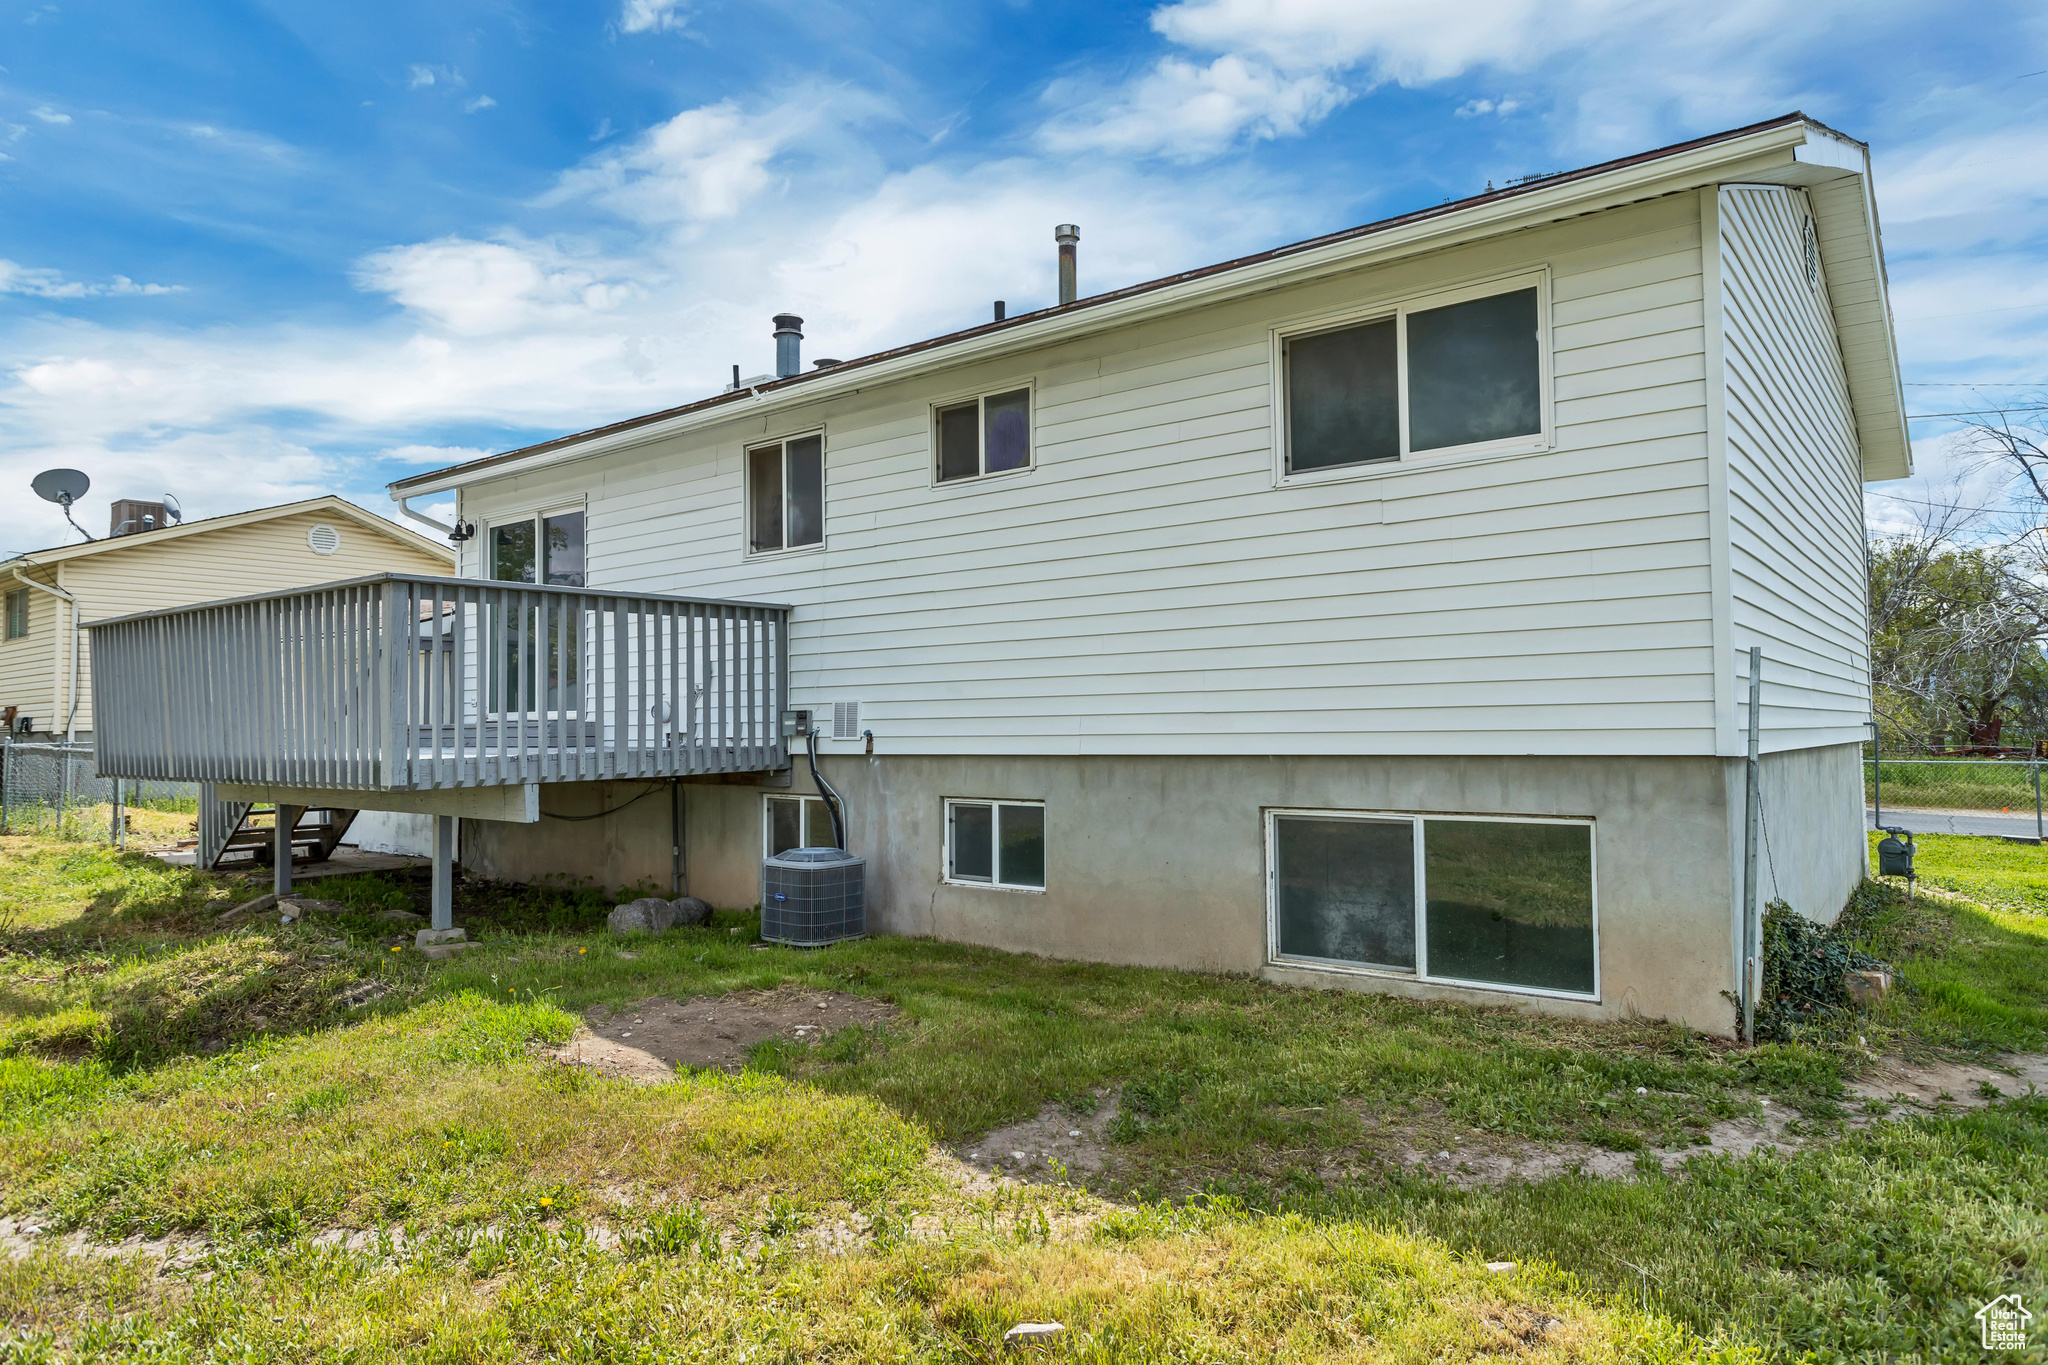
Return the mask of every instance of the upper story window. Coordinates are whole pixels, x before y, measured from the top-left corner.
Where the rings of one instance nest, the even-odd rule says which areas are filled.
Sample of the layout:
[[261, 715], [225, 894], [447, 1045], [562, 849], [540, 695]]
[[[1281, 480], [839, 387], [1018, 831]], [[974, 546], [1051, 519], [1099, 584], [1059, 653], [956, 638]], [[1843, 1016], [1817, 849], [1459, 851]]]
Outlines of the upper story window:
[[747, 449], [749, 553], [756, 554], [821, 546], [823, 541], [823, 436], [814, 434]]
[[496, 581], [534, 583], [573, 587], [586, 587], [586, 566], [584, 513], [580, 509], [493, 523], [489, 536], [489, 577]]
[[1285, 380], [1285, 473], [1295, 474], [1392, 461], [1423, 452], [1539, 449], [1545, 440], [1546, 383], [1543, 283], [1535, 278], [1520, 287], [1491, 286], [1397, 306], [1381, 317], [1282, 339]]
[[25, 588], [7, 592], [5, 599], [5, 637], [10, 640], [26, 637], [29, 632], [29, 606], [30, 590]]
[[934, 409], [934, 441], [937, 481], [946, 482], [1026, 469], [1032, 464], [1031, 435], [1031, 389], [1024, 388], [939, 406]]

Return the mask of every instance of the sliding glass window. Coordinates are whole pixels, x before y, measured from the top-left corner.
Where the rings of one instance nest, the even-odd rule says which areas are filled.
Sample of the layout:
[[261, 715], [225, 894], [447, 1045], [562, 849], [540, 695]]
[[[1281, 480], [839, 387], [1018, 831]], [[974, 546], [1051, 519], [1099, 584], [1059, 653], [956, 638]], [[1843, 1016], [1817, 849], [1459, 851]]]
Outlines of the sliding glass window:
[[1566, 819], [1499, 819], [1318, 811], [1277, 811], [1267, 817], [1272, 950], [1277, 961], [1409, 974], [1428, 980], [1468, 983], [1550, 994], [1593, 997], [1598, 993], [1593, 823]]

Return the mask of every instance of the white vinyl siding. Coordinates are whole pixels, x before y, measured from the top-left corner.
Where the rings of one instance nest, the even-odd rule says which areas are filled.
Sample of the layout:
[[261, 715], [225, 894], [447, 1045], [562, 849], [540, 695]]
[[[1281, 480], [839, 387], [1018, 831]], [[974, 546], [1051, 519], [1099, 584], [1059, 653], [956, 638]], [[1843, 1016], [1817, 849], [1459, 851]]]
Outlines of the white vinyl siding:
[[1826, 292], [1825, 243], [1819, 284], [1808, 281], [1804, 245], [1808, 211], [1803, 193], [1780, 187], [1724, 187], [1718, 196], [1729, 509], [1732, 674], [1746, 673], [1746, 650], [1757, 644], [1764, 653], [1763, 730], [1766, 750], [1856, 742], [1865, 738], [1869, 707], [1864, 531], [1859, 443]]
[[[591, 585], [792, 603], [794, 705], [858, 694], [880, 753], [1391, 753], [1710, 754], [1716, 745], [1699, 197], [1671, 196], [1537, 230], [1205, 308], [1098, 337], [860, 392], [773, 420], [823, 425], [831, 474], [824, 552], [783, 560], [748, 559], [742, 537], [743, 449], [771, 434], [757, 418], [465, 489], [463, 516], [588, 495]], [[1539, 270], [1549, 272], [1553, 449], [1391, 465], [1367, 478], [1274, 488], [1272, 332], [1294, 318], [1334, 314]], [[1028, 375], [1034, 392], [1033, 477], [931, 486], [931, 404], [951, 392], [1003, 392]]]

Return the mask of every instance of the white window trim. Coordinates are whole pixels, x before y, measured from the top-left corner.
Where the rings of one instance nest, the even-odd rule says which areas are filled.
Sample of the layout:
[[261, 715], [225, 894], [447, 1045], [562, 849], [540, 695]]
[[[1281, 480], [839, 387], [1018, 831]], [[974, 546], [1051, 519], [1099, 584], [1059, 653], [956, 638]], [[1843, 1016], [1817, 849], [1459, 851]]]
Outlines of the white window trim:
[[[1509, 995], [1598, 1003], [1603, 999], [1598, 898], [1599, 865], [1597, 822], [1590, 818], [1576, 817], [1296, 808], [1269, 808], [1265, 813], [1265, 875], [1269, 965], [1284, 968], [1423, 983]], [[1594, 982], [1591, 994], [1430, 975], [1428, 968], [1423, 828], [1426, 821], [1542, 824], [1580, 826], [1588, 829], [1592, 874], [1589, 890], [1592, 916]], [[1283, 817], [1411, 822], [1413, 835], [1416, 966], [1414, 971], [1283, 955], [1278, 944], [1277, 823]]]
[[[1317, 484], [1383, 477], [1447, 462], [1472, 462], [1544, 452], [1555, 448], [1554, 369], [1550, 270], [1546, 266], [1420, 294], [1384, 299], [1338, 312], [1292, 318], [1269, 331], [1269, 362], [1272, 379], [1272, 475], [1274, 487]], [[1532, 287], [1537, 290], [1539, 385], [1539, 431], [1533, 435], [1413, 452], [1409, 448], [1407, 317], [1412, 313]], [[1393, 459], [1298, 472], [1288, 470], [1290, 424], [1287, 401], [1286, 342], [1388, 318], [1396, 322], [1397, 390], [1399, 454]]]
[[[949, 489], [981, 486], [993, 480], [1002, 480], [1030, 474], [1039, 467], [1039, 429], [1035, 378], [1026, 378], [1013, 382], [964, 390], [928, 403], [927, 424], [927, 474], [930, 488]], [[986, 400], [991, 397], [1013, 393], [1021, 390], [1027, 393], [1028, 459], [1023, 467], [991, 473], [986, 471]], [[979, 415], [977, 425], [978, 459], [983, 468], [976, 475], [944, 480], [939, 479], [939, 440], [938, 421], [940, 410], [961, 405], [971, 400], [977, 402]]]
[[[542, 523], [547, 518], [572, 512], [581, 513], [584, 518], [586, 588], [589, 584], [590, 518], [586, 496], [573, 501], [548, 504], [525, 511], [510, 511], [492, 516], [481, 522], [479, 531], [474, 540], [478, 547], [477, 577], [489, 582], [510, 582], [492, 579], [493, 559], [493, 537], [496, 529], [524, 521], [534, 525], [537, 579], [545, 575]], [[533, 586], [546, 586], [537, 582]]]
[[[826, 519], [828, 454], [825, 429], [821, 426], [778, 436], [747, 441], [742, 445], [741, 466], [743, 522], [742, 531], [743, 558], [747, 560], [762, 560], [821, 552], [825, 549], [829, 537]], [[782, 447], [783, 540], [788, 540], [788, 514], [789, 502], [787, 448], [789, 443], [814, 436], [820, 441], [820, 538], [818, 543], [795, 547], [785, 545], [776, 549], [756, 550], [751, 545], [753, 518], [750, 456], [752, 452], [773, 445]]]
[[[949, 885], [1033, 895], [1045, 895], [1046, 887], [1014, 884], [1001, 881], [1001, 812], [1001, 806], [1029, 806], [1044, 810], [1046, 803], [1041, 799], [989, 798], [945, 798], [942, 860], [942, 881]], [[992, 807], [992, 860], [994, 876], [989, 880], [957, 878], [953, 872], [953, 809], [960, 805], [984, 805]], [[1048, 849], [1046, 881], [1050, 881], [1050, 858]]]
[[761, 805], [762, 827], [762, 858], [775, 856], [772, 850], [773, 836], [773, 824], [772, 803], [776, 801], [799, 801], [805, 804], [800, 819], [804, 831], [808, 834], [810, 817], [809, 806], [813, 804], [820, 806], [828, 831], [830, 827], [830, 813], [821, 797], [799, 793], [763, 792]]

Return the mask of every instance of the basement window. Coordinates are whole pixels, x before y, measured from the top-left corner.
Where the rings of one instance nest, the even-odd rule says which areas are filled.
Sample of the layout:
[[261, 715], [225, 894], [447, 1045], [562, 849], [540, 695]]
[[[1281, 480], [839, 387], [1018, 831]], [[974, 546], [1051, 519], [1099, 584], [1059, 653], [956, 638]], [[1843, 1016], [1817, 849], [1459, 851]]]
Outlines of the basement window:
[[1279, 811], [1268, 814], [1268, 855], [1271, 946], [1275, 962], [1407, 975], [1428, 981], [1478, 985], [1544, 995], [1598, 998], [1597, 931], [1592, 823], [1586, 820], [1452, 817], [1321, 811]]
[[834, 847], [835, 839], [829, 810], [822, 798], [772, 795], [764, 797], [764, 856], [772, 857], [798, 847]]
[[1545, 286], [1540, 277], [1518, 287], [1489, 286], [1400, 304], [1381, 316], [1281, 338], [1284, 383], [1285, 476], [1393, 462], [1422, 453], [1541, 449], [1546, 442]]
[[27, 637], [29, 630], [29, 589], [24, 588], [8, 592], [5, 598], [5, 637], [10, 640]]
[[822, 434], [812, 434], [747, 449], [749, 553], [759, 554], [817, 547], [823, 543], [823, 471]]
[[934, 408], [934, 446], [936, 453], [936, 481], [949, 482], [1026, 469], [1031, 466], [1031, 389], [1024, 388], [941, 406]]
[[1045, 818], [1043, 802], [1015, 802], [992, 800], [947, 800], [946, 805], [946, 881], [1021, 890], [1043, 890], [1045, 886]]

